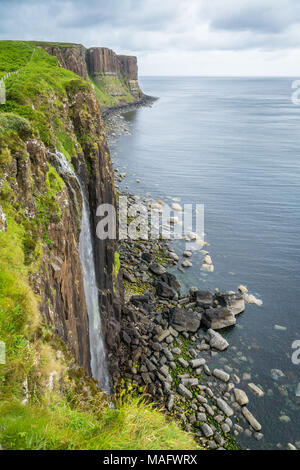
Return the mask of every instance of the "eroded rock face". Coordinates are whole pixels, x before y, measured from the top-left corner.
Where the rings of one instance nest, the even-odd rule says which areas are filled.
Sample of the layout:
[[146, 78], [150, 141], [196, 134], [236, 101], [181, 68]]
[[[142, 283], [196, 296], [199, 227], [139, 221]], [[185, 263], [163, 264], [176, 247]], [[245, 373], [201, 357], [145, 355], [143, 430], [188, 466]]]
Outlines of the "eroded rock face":
[[116, 53], [110, 49], [101, 47], [95, 47], [88, 50], [88, 55], [89, 69], [92, 75], [97, 76], [98, 74], [113, 75], [119, 75], [121, 70], [120, 62]]
[[65, 68], [72, 71], [86, 80], [88, 79], [88, 73], [86, 59], [86, 50], [84, 46], [75, 44], [67, 47], [51, 46], [44, 46], [45, 49], [49, 54], [54, 55], [58, 58], [60, 65]]
[[118, 55], [118, 58], [121, 65], [121, 69], [123, 74], [128, 80], [137, 81], [138, 79], [138, 71], [137, 58], [134, 56], [132, 56]]
[[135, 56], [117, 55], [113, 50], [103, 47], [95, 47], [88, 49], [81, 45], [77, 44], [58, 44], [40, 43], [39, 47], [43, 47], [48, 53], [57, 57], [61, 66], [72, 71], [87, 81], [89, 74], [97, 81], [101, 81], [104, 76], [111, 76], [117, 78], [117, 83], [105, 84], [108, 88], [108, 93], [112, 96], [117, 96], [124, 97], [122, 102], [126, 103], [126, 96], [129, 92], [137, 101], [141, 100], [144, 96], [139, 86], [138, 79], [138, 70], [137, 59]]

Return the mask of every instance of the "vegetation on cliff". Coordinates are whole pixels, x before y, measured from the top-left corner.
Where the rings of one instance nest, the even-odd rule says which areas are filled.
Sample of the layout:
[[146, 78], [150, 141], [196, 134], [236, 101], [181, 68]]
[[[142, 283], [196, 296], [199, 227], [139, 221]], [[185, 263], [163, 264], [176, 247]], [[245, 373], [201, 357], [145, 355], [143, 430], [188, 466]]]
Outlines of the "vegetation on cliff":
[[[93, 159], [105, 139], [103, 133], [99, 132], [99, 116], [92, 116], [94, 97], [92, 85], [59, 65], [57, 59], [32, 43], [1, 41], [0, 46], [0, 76], [19, 71], [6, 79], [7, 102], [0, 106], [0, 340], [6, 345], [6, 362], [0, 365], [0, 444], [6, 449], [195, 449], [196, 445], [192, 438], [173, 423], [168, 422], [163, 414], [135, 398], [124, 398], [113, 410], [109, 406], [107, 398], [97, 387], [95, 383], [78, 365], [65, 342], [60, 340], [53, 325], [70, 343], [69, 330], [73, 328], [71, 337], [83, 338], [84, 324], [78, 332], [78, 323], [84, 321], [84, 305], [79, 302], [81, 296], [79, 271], [76, 267], [80, 208], [79, 196], [74, 188], [69, 188], [58, 174], [49, 157], [55, 150], [62, 151], [79, 170], [83, 167], [92, 168]], [[77, 340], [71, 345], [84, 364], [88, 357], [88, 351], [82, 351]], [[63, 263], [59, 256], [66, 244], [72, 266]], [[114, 268], [116, 277], [119, 269], [119, 257], [116, 253]], [[73, 292], [69, 293], [66, 284], [70, 284]]]

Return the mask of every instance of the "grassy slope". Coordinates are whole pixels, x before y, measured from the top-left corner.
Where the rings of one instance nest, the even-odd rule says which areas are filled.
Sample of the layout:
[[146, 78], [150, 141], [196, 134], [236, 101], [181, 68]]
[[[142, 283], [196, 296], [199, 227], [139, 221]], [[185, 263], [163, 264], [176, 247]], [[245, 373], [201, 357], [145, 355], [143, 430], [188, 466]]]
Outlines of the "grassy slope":
[[[17, 150], [21, 155], [26, 153], [25, 139], [35, 136], [47, 145], [61, 149], [68, 157], [76, 155], [75, 147], [81, 146], [74, 136], [66, 133], [61, 111], [67, 87], [91, 87], [72, 73], [59, 67], [56, 59], [40, 49], [35, 50], [30, 64], [26, 66], [34, 50], [25, 43], [4, 41], [0, 45], [0, 75], [23, 67], [18, 78], [14, 76], [7, 80], [7, 104], [0, 106], [0, 181], [4, 179], [0, 192], [0, 204], [7, 217], [7, 232], [0, 232], [0, 341], [6, 342], [6, 364], [0, 366], [0, 444], [7, 449], [195, 449], [196, 445], [191, 436], [181, 430], [174, 423], [169, 423], [162, 413], [132, 397], [125, 399], [114, 411], [107, 406], [107, 400], [90, 379], [76, 365], [63, 344], [52, 333], [51, 329], [42, 323], [39, 313], [39, 299], [34, 295], [29, 282], [29, 274], [37, 271], [42, 259], [42, 245], [47, 242], [47, 234], [40, 229], [47, 226], [47, 213], [55, 208], [55, 197], [65, 185], [50, 165], [44, 194], [35, 194], [38, 216], [29, 223], [15, 197], [5, 176]], [[54, 372], [58, 378], [53, 388], [49, 386], [49, 375]]]

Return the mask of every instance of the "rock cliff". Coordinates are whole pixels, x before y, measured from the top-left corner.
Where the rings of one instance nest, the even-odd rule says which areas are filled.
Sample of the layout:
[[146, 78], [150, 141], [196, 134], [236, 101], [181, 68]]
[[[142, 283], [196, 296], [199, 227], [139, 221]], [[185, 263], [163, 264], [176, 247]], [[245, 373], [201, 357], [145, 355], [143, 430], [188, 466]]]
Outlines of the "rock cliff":
[[101, 47], [94, 47], [86, 50], [83, 45], [59, 43], [38, 43], [38, 47], [43, 47], [48, 53], [57, 57], [61, 66], [75, 73], [86, 80], [90, 79], [96, 88], [96, 93], [100, 103], [105, 109], [141, 101], [145, 97], [140, 88], [138, 80], [138, 69], [137, 58], [133, 56], [117, 55], [112, 49]]
[[[80, 365], [90, 372], [90, 357], [88, 319], [83, 279], [83, 273], [79, 255], [79, 238], [81, 230], [82, 200], [80, 188], [72, 178], [62, 178], [56, 169], [55, 152], [62, 151], [73, 167], [88, 197], [91, 217], [90, 223], [94, 237], [94, 253], [104, 340], [106, 345], [111, 376], [118, 376], [118, 365], [120, 321], [120, 299], [119, 276], [115, 266], [117, 245], [115, 241], [99, 240], [96, 236], [96, 209], [102, 203], [116, 205], [115, 187], [112, 167], [101, 118], [99, 103], [92, 86], [73, 73], [58, 66], [58, 62], [40, 47], [33, 49], [34, 68], [27, 67], [27, 73], [7, 83], [7, 103], [0, 108], [0, 234], [14, 229], [15, 222], [19, 228], [24, 259], [29, 282], [38, 298], [42, 316], [58, 335], [68, 343]], [[57, 48], [50, 49], [54, 53], [61, 52], [61, 60], [70, 60], [68, 67], [78, 70], [80, 64], [84, 76], [83, 50], [79, 49], [60, 52]], [[44, 80], [47, 73], [56, 78], [55, 82]], [[16, 45], [16, 54], [21, 54], [20, 46]], [[27, 118], [21, 117], [25, 109]]]

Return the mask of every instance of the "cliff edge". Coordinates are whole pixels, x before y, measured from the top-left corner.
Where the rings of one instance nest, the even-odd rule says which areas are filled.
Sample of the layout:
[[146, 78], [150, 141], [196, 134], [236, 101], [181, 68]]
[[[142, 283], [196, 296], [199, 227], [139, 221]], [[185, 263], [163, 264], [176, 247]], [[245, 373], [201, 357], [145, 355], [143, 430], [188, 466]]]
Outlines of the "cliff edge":
[[83, 46], [79, 44], [57, 43], [46, 43], [40, 42], [34, 44], [45, 49], [48, 53], [57, 57], [61, 66], [75, 73], [84, 79], [89, 81], [95, 86], [95, 92], [101, 106], [104, 111], [110, 108], [121, 107], [130, 104], [136, 104], [141, 102], [147, 98], [139, 87], [137, 58], [135, 56], [117, 55], [113, 50], [103, 47], [94, 47], [87, 49]]

